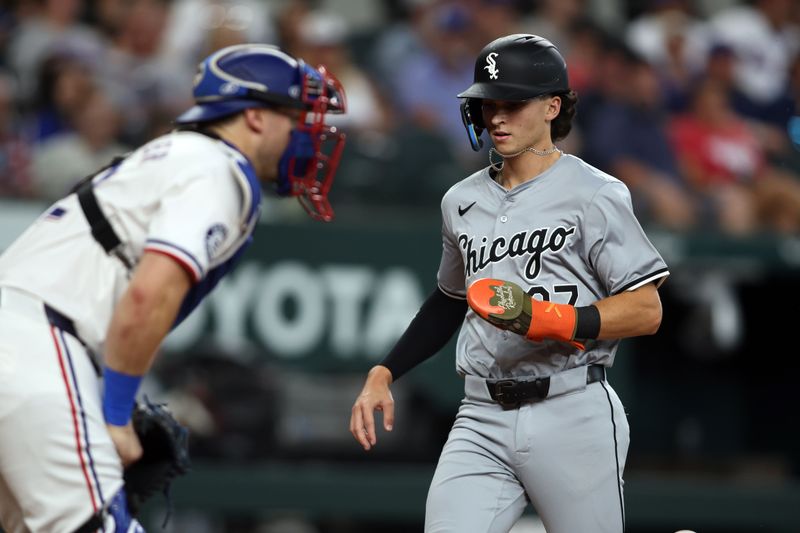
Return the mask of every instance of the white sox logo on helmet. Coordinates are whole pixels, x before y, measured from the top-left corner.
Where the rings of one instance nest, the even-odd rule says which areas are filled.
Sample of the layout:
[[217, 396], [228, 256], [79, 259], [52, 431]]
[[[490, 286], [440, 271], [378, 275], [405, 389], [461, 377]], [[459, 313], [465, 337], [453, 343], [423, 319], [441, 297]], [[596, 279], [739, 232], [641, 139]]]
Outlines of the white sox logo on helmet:
[[493, 52], [486, 56], [486, 60], [487, 64], [484, 68], [489, 72], [489, 79], [498, 79], [499, 70], [496, 65], [496, 61], [495, 58], [500, 54]]

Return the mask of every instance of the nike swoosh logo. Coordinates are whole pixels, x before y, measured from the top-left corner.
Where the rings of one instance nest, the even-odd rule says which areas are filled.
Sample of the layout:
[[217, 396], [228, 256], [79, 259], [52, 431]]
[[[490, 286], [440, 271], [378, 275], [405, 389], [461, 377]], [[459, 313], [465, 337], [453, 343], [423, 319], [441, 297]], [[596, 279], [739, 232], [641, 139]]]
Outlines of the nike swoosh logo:
[[476, 201], [475, 201], [468, 205], [467, 207], [463, 208], [459, 205], [458, 210], [459, 216], [462, 216], [468, 211], [475, 205]]

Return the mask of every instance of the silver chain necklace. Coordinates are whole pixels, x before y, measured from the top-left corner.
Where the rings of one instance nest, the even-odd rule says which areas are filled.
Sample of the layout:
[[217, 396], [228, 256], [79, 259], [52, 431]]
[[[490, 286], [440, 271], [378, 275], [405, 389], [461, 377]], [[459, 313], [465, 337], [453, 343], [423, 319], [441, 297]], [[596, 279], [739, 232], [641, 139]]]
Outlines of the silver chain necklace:
[[[539, 150], [533, 147], [528, 147], [513, 154], [505, 156], [496, 151], [492, 146], [489, 151], [489, 162], [491, 167], [498, 172], [502, 170], [504, 161], [506, 159], [515, 157], [525, 152], [530, 152], [539, 156], [546, 156], [558, 152], [563, 153], [557, 146], [553, 145], [550, 149], [544, 150]], [[497, 162], [497, 163], [492, 160], [492, 155], [493, 153], [498, 155], [503, 161]]]

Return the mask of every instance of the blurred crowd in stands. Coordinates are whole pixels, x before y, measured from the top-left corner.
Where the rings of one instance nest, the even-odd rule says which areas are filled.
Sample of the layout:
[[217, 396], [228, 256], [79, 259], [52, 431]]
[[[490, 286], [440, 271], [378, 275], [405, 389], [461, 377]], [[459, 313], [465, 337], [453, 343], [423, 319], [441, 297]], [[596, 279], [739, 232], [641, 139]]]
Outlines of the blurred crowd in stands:
[[487, 151], [471, 151], [459, 114], [457, 94], [471, 83], [476, 53], [493, 38], [510, 33], [535, 33], [551, 40], [567, 59], [571, 84], [580, 96], [575, 128], [560, 147], [624, 181], [631, 190], [636, 211], [647, 224], [678, 231], [716, 231], [745, 236], [764, 230], [792, 234], [800, 230], [800, 155], [792, 140], [800, 141], [800, 2], [793, 0], [382, 0], [15, 0], [0, 6], [0, 196], [53, 200], [64, 194], [72, 184], [126, 150], [171, 129], [171, 119], [189, 105], [196, 62], [214, 49], [241, 42], [272, 42], [313, 64], [324, 64], [341, 79], [348, 95], [349, 113], [333, 121], [350, 136], [332, 197], [339, 215], [362, 206], [437, 209], [442, 193], [457, 180], [487, 164]]

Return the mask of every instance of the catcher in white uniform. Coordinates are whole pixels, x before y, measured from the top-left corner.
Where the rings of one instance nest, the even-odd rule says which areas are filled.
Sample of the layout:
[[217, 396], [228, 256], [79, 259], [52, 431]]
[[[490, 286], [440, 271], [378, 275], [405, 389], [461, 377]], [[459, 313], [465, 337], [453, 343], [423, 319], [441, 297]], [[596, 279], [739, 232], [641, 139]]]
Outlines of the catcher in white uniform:
[[438, 463], [428, 494], [425, 522], [426, 533], [507, 533], [531, 501], [549, 533], [618, 533], [624, 530], [623, 472], [630, 436], [622, 404], [606, 379], [605, 369], [612, 365], [620, 338], [656, 333], [662, 317], [657, 287], [668, 275], [667, 267], [634, 216], [628, 190], [622, 182], [559, 150], [554, 143], [569, 133], [578, 98], [569, 87], [565, 62], [552, 43], [535, 35], [515, 34], [490, 42], [477, 58], [473, 85], [461, 94], [463, 120], [473, 147], [478, 150], [485, 129], [493, 142], [489, 166], [453, 186], [442, 200], [443, 246], [437, 286], [388, 356], [370, 371], [352, 410], [350, 432], [367, 451], [376, 444], [374, 410], [382, 410], [385, 430], [392, 430], [394, 414], [390, 383], [440, 349], [460, 327], [456, 351], [456, 371], [465, 378], [465, 396]]
[[123, 484], [123, 467], [141, 456], [141, 447], [130, 421], [137, 389], [165, 335], [185, 318], [234, 265], [250, 241], [259, 213], [262, 183], [275, 185], [279, 194], [298, 197], [313, 217], [329, 221], [333, 215], [327, 196], [343, 145], [343, 136], [325, 124], [325, 114], [345, 112], [345, 97], [340, 84], [322, 67], [314, 68], [272, 46], [240, 45], [219, 50], [200, 63], [194, 91], [196, 105], [175, 120], [179, 128], [122, 157], [77, 186], [75, 192], [52, 205], [0, 257], [0, 522], [6, 533], [110, 531], [143, 531], [127, 509]]

